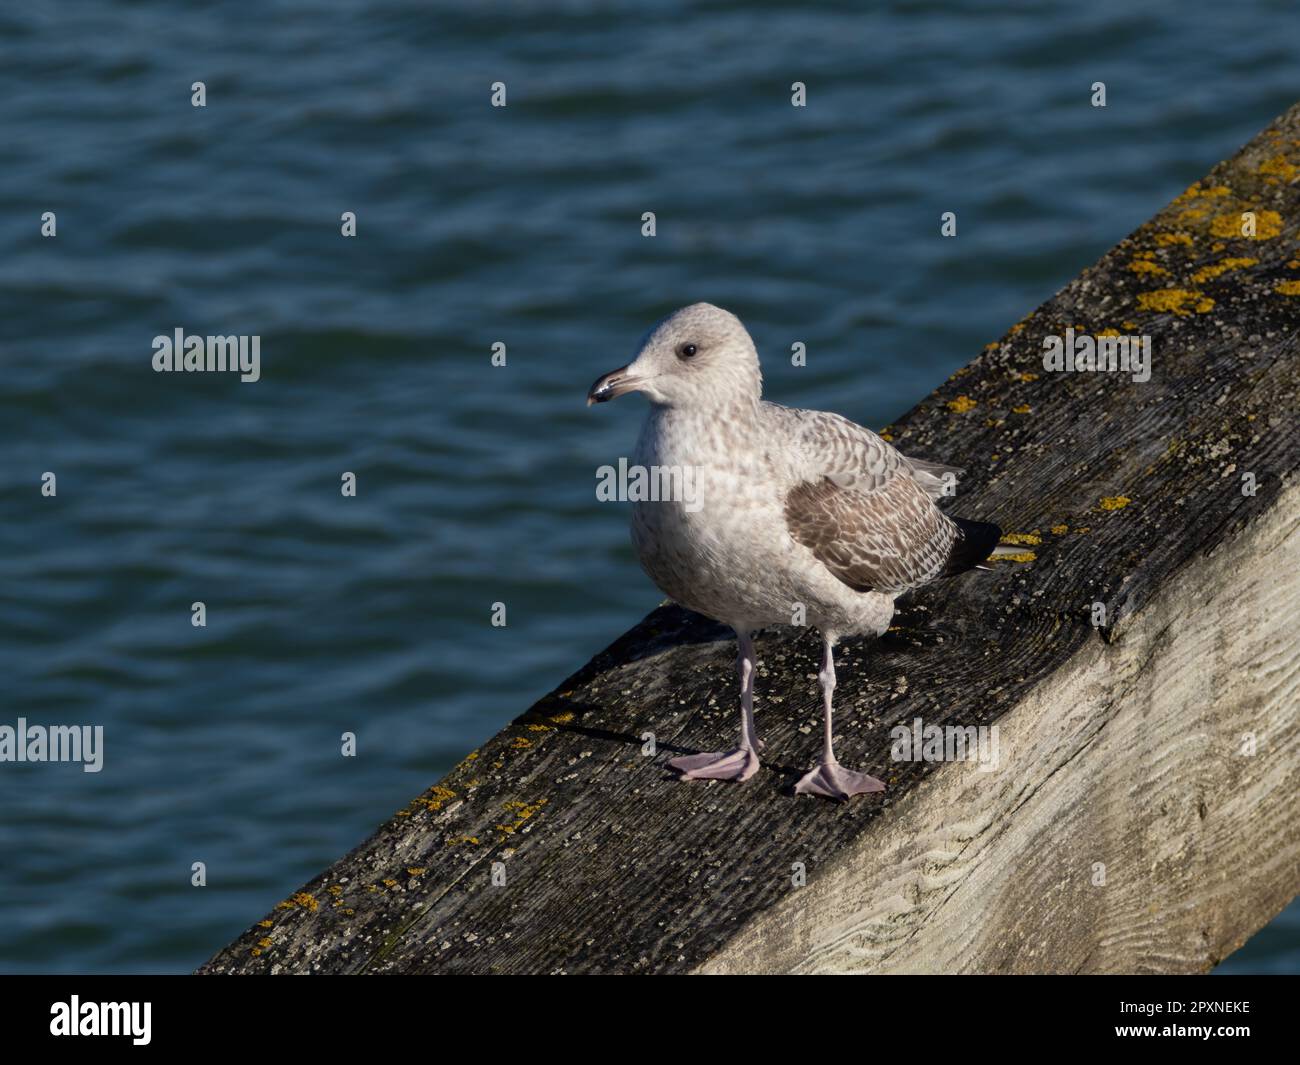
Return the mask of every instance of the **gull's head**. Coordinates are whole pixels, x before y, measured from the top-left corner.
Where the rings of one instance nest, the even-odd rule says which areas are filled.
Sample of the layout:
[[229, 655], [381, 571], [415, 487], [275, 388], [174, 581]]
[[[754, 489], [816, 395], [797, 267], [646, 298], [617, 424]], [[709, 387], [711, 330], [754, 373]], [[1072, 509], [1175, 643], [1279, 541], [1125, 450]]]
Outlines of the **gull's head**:
[[657, 323], [645, 336], [632, 363], [603, 375], [590, 388], [587, 399], [588, 405], [613, 399], [632, 391], [641, 391], [653, 404], [677, 407], [723, 407], [747, 401], [756, 403], [761, 394], [761, 377], [756, 349], [746, 329], [735, 315], [711, 304], [697, 303], [676, 311]]

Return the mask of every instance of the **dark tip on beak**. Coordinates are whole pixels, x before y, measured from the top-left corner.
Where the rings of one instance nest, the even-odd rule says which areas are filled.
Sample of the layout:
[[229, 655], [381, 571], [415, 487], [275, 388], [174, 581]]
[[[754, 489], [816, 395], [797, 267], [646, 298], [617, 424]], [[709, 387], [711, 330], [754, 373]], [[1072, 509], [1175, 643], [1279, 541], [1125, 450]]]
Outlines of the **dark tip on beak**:
[[608, 401], [635, 389], [638, 381], [627, 373], [627, 367], [622, 367], [604, 375], [596, 380], [589, 390], [587, 397], [587, 406]]

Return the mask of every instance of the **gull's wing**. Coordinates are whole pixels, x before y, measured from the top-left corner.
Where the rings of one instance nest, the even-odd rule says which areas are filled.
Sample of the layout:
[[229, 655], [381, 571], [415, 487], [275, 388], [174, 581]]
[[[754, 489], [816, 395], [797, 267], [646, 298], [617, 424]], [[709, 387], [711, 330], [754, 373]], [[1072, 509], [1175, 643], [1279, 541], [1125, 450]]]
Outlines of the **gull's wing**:
[[942, 494], [943, 474], [956, 469], [907, 459], [876, 434], [842, 417], [824, 412], [789, 410], [790, 428], [802, 455], [801, 479], [787, 495], [784, 512], [791, 537], [808, 547], [835, 577], [858, 592], [873, 591], [896, 595], [940, 577], [967, 569], [986, 559], [1000, 535], [995, 525], [951, 520], [934, 505], [932, 497]]
[[934, 463], [902, 455], [905, 464], [909, 467], [913, 477], [926, 491], [930, 498], [937, 499], [952, 495], [958, 478], [965, 471], [958, 467], [938, 463]]

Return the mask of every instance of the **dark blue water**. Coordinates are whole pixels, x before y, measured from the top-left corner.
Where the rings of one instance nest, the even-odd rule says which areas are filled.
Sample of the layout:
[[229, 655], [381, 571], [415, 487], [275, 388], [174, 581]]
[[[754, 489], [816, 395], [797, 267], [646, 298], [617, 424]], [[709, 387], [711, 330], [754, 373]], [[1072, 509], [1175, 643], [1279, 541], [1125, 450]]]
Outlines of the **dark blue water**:
[[[756, 3], [100, 3], [7, 5], [0, 17], [0, 293], [0, 665], [3, 717], [105, 726], [105, 769], [0, 763], [0, 969], [22, 971], [187, 971], [329, 862], [659, 601], [630, 554], [624, 508], [595, 505], [594, 467], [628, 451], [639, 410], [583, 408], [589, 381], [628, 359], [643, 328], [675, 305], [709, 299], [743, 315], [764, 354], [770, 395], [883, 426], [1300, 96], [1300, 41], [1291, 4], [927, 3], [793, 7]], [[151, 372], [152, 338], [175, 330], [262, 337], [262, 380]], [[1294, 908], [1225, 967], [1300, 969], [1300, 925]], [[943, 211], [957, 212], [958, 237], [938, 236]], [[1089, 106], [1092, 82], [1107, 82], [1108, 107]], [[790, 106], [791, 82], [807, 83], [808, 107]], [[342, 732], [357, 733], [358, 757], [340, 757]], [[190, 887], [192, 862], [207, 863], [208, 887]], [[507, 108], [488, 106], [495, 81], [507, 83]], [[206, 82], [207, 108], [190, 106], [192, 82]], [[658, 236], [640, 236], [642, 212], [657, 213]], [[342, 212], [356, 212], [358, 236], [340, 236]], [[344, 471], [358, 474], [357, 498], [340, 495]], [[207, 604], [207, 628], [190, 625], [192, 602]], [[788, 364], [793, 342], [807, 344], [808, 366]], [[57, 497], [39, 494], [43, 472], [57, 473]], [[57, 237], [39, 235], [44, 211], [56, 212]], [[490, 625], [492, 603], [507, 604], [507, 627]], [[488, 361], [496, 341], [508, 346], [504, 369]]]

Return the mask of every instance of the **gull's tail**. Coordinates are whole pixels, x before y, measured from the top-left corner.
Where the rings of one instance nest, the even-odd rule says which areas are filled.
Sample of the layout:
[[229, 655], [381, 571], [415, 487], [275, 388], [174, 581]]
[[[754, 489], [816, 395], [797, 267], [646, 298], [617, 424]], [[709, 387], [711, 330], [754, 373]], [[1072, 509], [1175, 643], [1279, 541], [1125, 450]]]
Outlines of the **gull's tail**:
[[953, 576], [977, 568], [991, 556], [998, 554], [997, 544], [1003, 534], [999, 527], [991, 523], [952, 518], [959, 532], [940, 577]]

